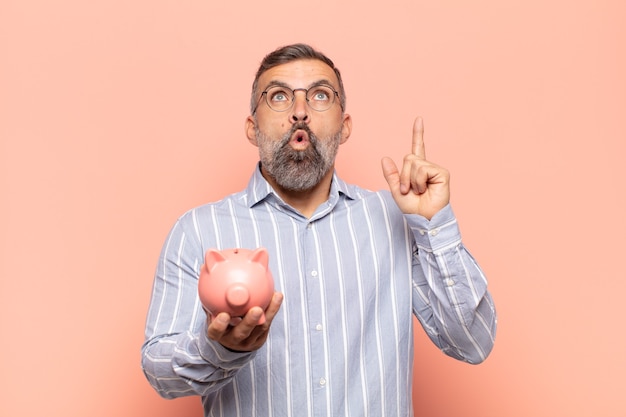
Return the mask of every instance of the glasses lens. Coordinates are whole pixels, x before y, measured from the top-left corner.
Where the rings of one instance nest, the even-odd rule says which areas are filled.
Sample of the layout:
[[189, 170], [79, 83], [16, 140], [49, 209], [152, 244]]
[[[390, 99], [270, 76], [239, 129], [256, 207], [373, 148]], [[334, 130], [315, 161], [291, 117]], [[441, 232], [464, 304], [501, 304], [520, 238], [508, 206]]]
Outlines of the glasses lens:
[[284, 111], [291, 107], [293, 99], [293, 92], [286, 88], [280, 86], [276, 86], [267, 90], [266, 95], [266, 99], [269, 107], [276, 111]]
[[323, 111], [329, 109], [332, 105], [334, 101], [335, 97], [334, 90], [327, 86], [321, 85], [319, 86], [315, 86], [308, 90], [307, 95], [307, 99], [310, 106], [315, 110], [319, 111]]

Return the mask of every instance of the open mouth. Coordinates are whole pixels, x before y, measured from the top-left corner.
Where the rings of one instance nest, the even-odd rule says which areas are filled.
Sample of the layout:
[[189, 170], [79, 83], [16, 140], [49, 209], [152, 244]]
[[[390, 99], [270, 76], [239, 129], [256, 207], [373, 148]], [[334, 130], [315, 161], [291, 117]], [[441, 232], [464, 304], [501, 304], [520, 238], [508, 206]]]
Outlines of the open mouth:
[[293, 134], [291, 138], [291, 141], [292, 145], [305, 144], [309, 143], [309, 134], [305, 130], [297, 129]]

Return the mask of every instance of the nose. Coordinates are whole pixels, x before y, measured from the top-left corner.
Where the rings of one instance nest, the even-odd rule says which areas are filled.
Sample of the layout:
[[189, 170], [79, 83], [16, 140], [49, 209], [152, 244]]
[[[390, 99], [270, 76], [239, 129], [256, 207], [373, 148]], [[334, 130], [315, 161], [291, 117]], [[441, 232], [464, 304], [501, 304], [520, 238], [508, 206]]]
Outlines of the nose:
[[291, 118], [292, 123], [307, 122], [308, 124], [309, 118], [309, 106], [306, 99], [306, 90], [294, 90], [294, 102], [291, 111], [290, 120]]

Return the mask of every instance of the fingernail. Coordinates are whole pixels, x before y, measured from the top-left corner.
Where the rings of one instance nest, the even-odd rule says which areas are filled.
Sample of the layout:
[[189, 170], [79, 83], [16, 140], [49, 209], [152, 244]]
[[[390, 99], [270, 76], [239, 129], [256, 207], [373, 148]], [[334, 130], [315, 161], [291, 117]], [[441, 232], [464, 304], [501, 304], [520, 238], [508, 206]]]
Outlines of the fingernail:
[[263, 313], [261, 309], [260, 308], [256, 308], [251, 311], [251, 317], [256, 321], [258, 321], [261, 317]]

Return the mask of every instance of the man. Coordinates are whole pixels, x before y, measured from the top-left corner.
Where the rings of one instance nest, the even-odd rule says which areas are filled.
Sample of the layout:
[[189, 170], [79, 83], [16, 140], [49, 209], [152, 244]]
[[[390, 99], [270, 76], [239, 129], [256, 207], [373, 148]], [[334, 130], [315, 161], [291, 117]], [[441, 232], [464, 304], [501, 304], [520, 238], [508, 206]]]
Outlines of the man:
[[[251, 113], [244, 126], [249, 141], [259, 148], [260, 161], [246, 189], [217, 202], [193, 209], [178, 219], [166, 241], [158, 265], [147, 322], [142, 365], [149, 382], [165, 398], [200, 394], [207, 416], [412, 416], [413, 314], [417, 317], [432, 341], [447, 355], [471, 363], [481, 363], [492, 350], [496, 324], [495, 309], [481, 270], [463, 246], [449, 202], [449, 172], [425, 159], [422, 120], [415, 119], [410, 154], [406, 156], [399, 170], [390, 158], [383, 158], [382, 169], [391, 191], [373, 192], [345, 183], [335, 174], [334, 163], [339, 145], [349, 139], [353, 122], [345, 110], [345, 94], [340, 74], [330, 59], [305, 44], [282, 47], [265, 57], [258, 71], [252, 88]], [[253, 306], [237, 326], [230, 326], [230, 315], [222, 312], [209, 319], [197, 297], [197, 280], [206, 249], [248, 248], [267, 247], [277, 291], [266, 310]], [[263, 311], [267, 321], [257, 325]]]

